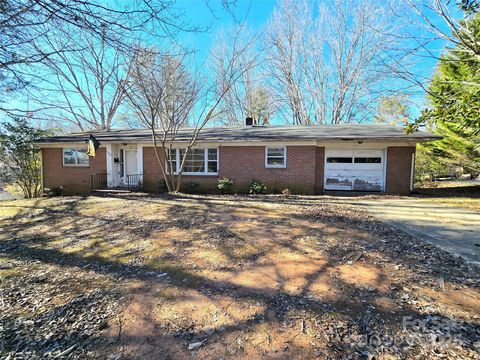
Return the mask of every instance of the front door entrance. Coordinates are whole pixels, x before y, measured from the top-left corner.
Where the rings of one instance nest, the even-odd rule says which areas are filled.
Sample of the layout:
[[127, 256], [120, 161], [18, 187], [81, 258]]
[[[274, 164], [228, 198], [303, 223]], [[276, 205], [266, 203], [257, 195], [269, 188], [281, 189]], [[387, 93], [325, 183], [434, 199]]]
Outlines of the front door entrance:
[[121, 168], [121, 176], [122, 180], [121, 183], [125, 186], [136, 186], [139, 180], [138, 178], [137, 155], [137, 149], [120, 149], [121, 154], [120, 158], [123, 160]]

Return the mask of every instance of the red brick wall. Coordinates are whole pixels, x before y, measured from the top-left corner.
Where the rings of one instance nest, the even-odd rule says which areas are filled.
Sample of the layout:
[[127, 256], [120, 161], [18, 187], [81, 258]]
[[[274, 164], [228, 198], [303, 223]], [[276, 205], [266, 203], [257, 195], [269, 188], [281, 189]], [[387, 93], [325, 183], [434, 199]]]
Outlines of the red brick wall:
[[[219, 151], [219, 176], [182, 176], [182, 183], [193, 182], [200, 184], [200, 191], [216, 191], [217, 181], [224, 176], [233, 180], [236, 192], [247, 192], [250, 182], [255, 179], [266, 184], [269, 192], [281, 192], [285, 187], [296, 193], [322, 193], [324, 180], [324, 164], [325, 148], [312, 146], [287, 146], [287, 168], [283, 169], [273, 168], [265, 168], [265, 146], [220, 146]], [[90, 158], [90, 167], [68, 167], [62, 165], [62, 148], [42, 148], [44, 186], [48, 188], [63, 186], [67, 194], [84, 193], [90, 191], [90, 174], [106, 173], [106, 155], [105, 148], [99, 148], [95, 159]], [[415, 151], [415, 147], [388, 147], [387, 152], [386, 185], [386, 192], [392, 194], [410, 194], [410, 180], [412, 155]], [[146, 190], [157, 191], [162, 178], [159, 166], [152, 147], [144, 147], [143, 152], [144, 183]]]
[[386, 192], [390, 194], [409, 194], [410, 192], [411, 169], [412, 163], [412, 156], [415, 152], [415, 146], [407, 146], [403, 147], [387, 147], [386, 188]]
[[[219, 176], [196, 176], [184, 175], [181, 183], [192, 182], [200, 183], [200, 191], [215, 191], [218, 179], [225, 176], [233, 180], [235, 191], [240, 192], [247, 192], [250, 182], [254, 179], [266, 184], [269, 192], [280, 192], [285, 188], [289, 188], [292, 192], [309, 194], [314, 193], [316, 181], [315, 163], [317, 155], [316, 146], [287, 146], [287, 168], [283, 169], [275, 168], [265, 168], [265, 146], [220, 146], [219, 151]], [[145, 147], [143, 151], [144, 183], [147, 190], [155, 191], [162, 176], [152, 147]]]
[[238, 191], [247, 191], [250, 183], [253, 179], [260, 181], [266, 184], [269, 192], [274, 191], [281, 192], [285, 187], [296, 193], [305, 193], [310, 194], [315, 191], [315, 170], [316, 150], [316, 146], [287, 146], [287, 168], [265, 168], [265, 146], [237, 147], [231, 146], [220, 148], [220, 176], [226, 176], [232, 179]]
[[159, 191], [159, 183], [162, 178], [161, 171], [153, 150], [153, 147], [143, 147], [143, 185], [146, 190], [151, 191]]
[[63, 161], [62, 148], [42, 148], [43, 183], [45, 188], [51, 188], [63, 186], [66, 194], [79, 194], [89, 192], [91, 188], [90, 174], [106, 173], [106, 152], [105, 148], [101, 148], [97, 149], [95, 158], [90, 158], [90, 163], [88, 167], [81, 167], [63, 166]]

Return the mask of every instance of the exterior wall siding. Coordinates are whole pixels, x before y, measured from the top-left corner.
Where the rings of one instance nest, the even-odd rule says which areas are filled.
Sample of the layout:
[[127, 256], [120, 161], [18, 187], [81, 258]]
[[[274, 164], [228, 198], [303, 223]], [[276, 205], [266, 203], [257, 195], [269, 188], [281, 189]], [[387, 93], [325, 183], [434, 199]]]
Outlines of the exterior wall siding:
[[[266, 184], [269, 192], [280, 192], [287, 187], [294, 193], [304, 194], [323, 193], [325, 148], [313, 146], [287, 146], [287, 168], [265, 168], [265, 146], [219, 146], [219, 175], [182, 176], [182, 186], [189, 182], [194, 182], [200, 185], [199, 191], [208, 192], [217, 192], [217, 180], [226, 176], [234, 181], [234, 191], [239, 192], [248, 192], [250, 182], [255, 179]], [[90, 174], [106, 173], [106, 149], [102, 147], [97, 150], [97, 155], [95, 159], [91, 158], [89, 167], [74, 167], [62, 166], [62, 148], [42, 148], [43, 183], [46, 188], [64, 186], [66, 194], [76, 194], [90, 192]], [[410, 194], [411, 167], [412, 156], [415, 152], [415, 146], [387, 147], [386, 180], [386, 193], [393, 194]], [[162, 177], [160, 169], [152, 147], [143, 147], [143, 176], [145, 189], [149, 191], [159, 191]]]
[[[252, 180], [257, 180], [266, 184], [269, 192], [280, 192], [286, 188], [290, 189], [293, 193], [311, 194], [315, 192], [316, 178], [316, 163], [317, 151], [315, 146], [287, 146], [287, 168], [265, 168], [265, 146], [220, 146], [219, 151], [219, 174], [215, 176], [211, 175], [194, 176], [182, 175], [182, 183], [195, 182], [200, 185], [199, 191], [216, 191], [217, 182], [219, 178], [226, 177], [234, 181], [234, 192], [247, 192]], [[153, 147], [145, 147], [143, 151], [144, 181], [145, 188], [150, 191], [157, 191], [162, 175], [154, 151]]]
[[316, 150], [316, 146], [287, 146], [287, 168], [265, 168], [265, 146], [239, 147], [231, 146], [220, 148], [220, 177], [225, 176], [233, 180], [237, 191], [242, 192], [246, 192], [252, 180], [257, 180], [266, 184], [269, 192], [281, 192], [286, 187], [294, 193], [311, 194], [315, 192], [315, 172]]
[[90, 162], [88, 167], [63, 166], [63, 157], [62, 148], [42, 148], [43, 184], [45, 188], [51, 188], [63, 186], [66, 194], [80, 194], [89, 192], [91, 188], [90, 174], [106, 174], [106, 153], [105, 148], [101, 147], [96, 151], [96, 157], [89, 160]]
[[388, 147], [387, 150], [386, 179], [386, 193], [393, 194], [405, 195], [410, 193], [411, 170], [412, 162], [412, 154], [414, 154], [416, 148], [413, 146], [405, 146], [400, 147]]

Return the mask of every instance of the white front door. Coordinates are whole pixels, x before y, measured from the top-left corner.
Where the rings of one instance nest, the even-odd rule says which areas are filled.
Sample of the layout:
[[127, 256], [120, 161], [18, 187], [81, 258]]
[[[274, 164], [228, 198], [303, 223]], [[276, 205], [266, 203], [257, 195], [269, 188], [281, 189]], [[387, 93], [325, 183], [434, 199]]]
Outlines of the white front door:
[[367, 191], [380, 191], [384, 190], [384, 150], [327, 150], [325, 154], [325, 179], [324, 188], [327, 190]]
[[136, 174], [138, 173], [137, 166], [137, 150], [133, 149], [125, 149], [125, 161], [125, 172], [124, 176]]
[[138, 182], [137, 176], [132, 176], [138, 174], [137, 151], [136, 149], [120, 149], [121, 169], [120, 173], [121, 177], [121, 181], [120, 182], [122, 186], [132, 186]]

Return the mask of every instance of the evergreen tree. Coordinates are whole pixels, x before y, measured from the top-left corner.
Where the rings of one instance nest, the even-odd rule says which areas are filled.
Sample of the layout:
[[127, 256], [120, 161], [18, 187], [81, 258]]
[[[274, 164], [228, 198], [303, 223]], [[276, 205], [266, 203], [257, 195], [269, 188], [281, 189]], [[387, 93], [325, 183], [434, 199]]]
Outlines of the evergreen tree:
[[22, 118], [16, 118], [11, 121], [0, 124], [4, 129], [0, 128], [0, 158], [10, 170], [16, 183], [19, 185], [23, 192], [25, 198], [32, 198], [40, 196], [42, 192], [41, 171], [41, 158], [39, 148], [33, 144], [33, 141], [49, 136], [53, 134], [53, 130], [44, 130], [36, 128], [30, 125], [26, 119]]
[[[432, 142], [426, 146], [430, 153], [436, 155], [442, 163], [446, 162], [452, 166], [461, 166], [465, 171], [476, 175], [480, 174], [480, 63], [478, 59], [468, 54], [460, 45], [454, 48], [448, 48], [446, 54], [441, 57], [435, 74], [430, 84], [428, 97], [432, 107], [423, 111], [413, 128], [421, 123], [427, 123], [435, 133], [443, 136], [443, 140]], [[480, 44], [480, 15], [476, 14], [469, 19], [468, 27], [474, 30], [476, 44]], [[461, 32], [457, 37], [462, 40]]]

